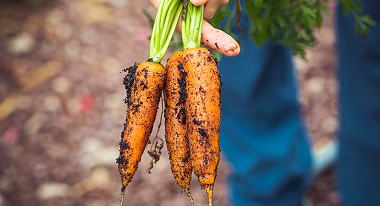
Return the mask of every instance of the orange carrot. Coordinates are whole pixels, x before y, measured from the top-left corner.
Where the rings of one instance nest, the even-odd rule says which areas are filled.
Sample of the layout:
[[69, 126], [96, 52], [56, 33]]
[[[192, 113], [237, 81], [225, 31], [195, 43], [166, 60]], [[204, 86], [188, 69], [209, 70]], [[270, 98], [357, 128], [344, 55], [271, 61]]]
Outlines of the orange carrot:
[[166, 65], [167, 74], [166, 83], [164, 90], [165, 108], [165, 134], [168, 152], [171, 165], [171, 171], [178, 185], [185, 191], [189, 198], [192, 206], [194, 203], [190, 191], [190, 185], [192, 173], [192, 169], [190, 159], [190, 154], [189, 141], [186, 129], [186, 110], [185, 106], [186, 96], [185, 80], [186, 74], [183, 68], [182, 61], [182, 52], [178, 51], [169, 59]]
[[165, 80], [165, 69], [161, 64], [153, 62], [145, 61], [128, 69], [129, 72], [124, 81], [127, 92], [127, 98], [126, 98], [128, 109], [124, 129], [121, 135], [120, 148], [120, 155], [117, 159], [118, 166], [122, 181], [122, 195], [121, 204], [123, 201], [123, 196], [125, 189], [132, 178], [136, 171], [142, 155], [150, 136], [155, 119], [158, 106]]
[[166, 73], [164, 67], [160, 63], [166, 52], [173, 35], [179, 17], [183, 7], [181, 0], [162, 0], [159, 7], [154, 24], [150, 42], [149, 55], [149, 60], [134, 66], [127, 69], [128, 73], [124, 81], [127, 92], [127, 98], [126, 98], [128, 109], [126, 117], [126, 122], [121, 136], [120, 147], [120, 154], [117, 159], [118, 167], [122, 182], [120, 205], [123, 205], [124, 193], [127, 186], [132, 179], [136, 171], [142, 155], [150, 136], [155, 119], [158, 106], [162, 92], [163, 87], [165, 83]]
[[187, 95], [186, 108], [187, 132], [190, 140], [190, 151], [192, 166], [196, 175], [201, 185], [205, 190], [208, 196], [209, 201], [209, 205], [212, 205], [213, 188], [216, 176], [218, 163], [220, 158], [219, 133], [220, 129], [220, 105], [221, 107], [220, 92], [221, 86], [219, 73], [214, 59], [209, 51], [204, 48], [190, 48], [183, 51], [184, 69], [186, 73], [186, 91]]
[[183, 56], [183, 66], [186, 73], [186, 91], [187, 95], [186, 106], [187, 132], [190, 142], [190, 153], [193, 170], [198, 177], [199, 182], [206, 192], [208, 197], [209, 206], [212, 205], [213, 188], [216, 177], [220, 154], [219, 138], [221, 101], [220, 96], [221, 85], [219, 73], [216, 65], [216, 61], [208, 50], [200, 47], [202, 26], [203, 20], [204, 5], [200, 6], [194, 6], [190, 1], [187, 5], [186, 16], [182, 21], [182, 38], [184, 47]]

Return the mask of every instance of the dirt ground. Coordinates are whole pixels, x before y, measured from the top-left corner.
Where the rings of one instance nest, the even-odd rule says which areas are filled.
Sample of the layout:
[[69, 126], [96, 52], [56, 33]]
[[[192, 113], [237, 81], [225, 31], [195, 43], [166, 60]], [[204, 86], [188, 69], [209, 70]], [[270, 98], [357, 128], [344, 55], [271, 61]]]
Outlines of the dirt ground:
[[[85, 0], [75, 1], [53, 0], [46, 1], [36, 0], [28, 0], [29, 4], [0, 2], [0, 206], [48, 205], [87, 205], [92, 206], [119, 205], [120, 180], [115, 160], [118, 155], [118, 145], [125, 116], [125, 107], [123, 100], [125, 93], [122, 83], [124, 75], [121, 70], [137, 61], [141, 61], [147, 58], [149, 45], [148, 37], [151, 31], [142, 11], [145, 9], [153, 15], [154, 11], [147, 1], [113, 0]], [[318, 32], [319, 44], [308, 52], [308, 63], [296, 59], [297, 71], [300, 88], [300, 99], [312, 143], [333, 139], [336, 134], [337, 125], [334, 38], [333, 22], [330, 15], [322, 29]], [[157, 205], [189, 205], [186, 196], [178, 189], [170, 172], [166, 151], [163, 151], [161, 159], [149, 175], [145, 172], [150, 160], [147, 154], [144, 155], [138, 171], [128, 189], [126, 195], [126, 205], [136, 206]], [[315, 205], [341, 205], [334, 183], [334, 169], [330, 170], [317, 179], [308, 193]], [[222, 159], [215, 188], [214, 205], [228, 206], [228, 164]], [[197, 205], [206, 205], [207, 200], [194, 177], [192, 192]]]

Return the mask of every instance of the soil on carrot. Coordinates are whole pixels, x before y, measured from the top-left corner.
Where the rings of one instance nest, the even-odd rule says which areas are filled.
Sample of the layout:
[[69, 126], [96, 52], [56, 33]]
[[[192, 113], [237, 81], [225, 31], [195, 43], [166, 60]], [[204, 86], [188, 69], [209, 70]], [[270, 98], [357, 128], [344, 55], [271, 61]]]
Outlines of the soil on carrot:
[[[11, 1], [0, 2], [0, 184], [0, 206], [15, 205], [67, 206], [76, 205], [87, 206], [119, 205], [121, 181], [115, 160], [119, 155], [119, 146], [126, 149], [127, 145], [119, 145], [122, 128], [125, 121], [126, 107], [124, 103], [125, 91], [123, 84], [125, 73], [120, 73], [120, 69], [146, 59], [149, 49], [149, 38], [151, 31], [149, 24], [143, 13], [144, 9], [153, 14], [155, 10], [145, 1], [113, 0], [86, 0], [76, 1], [54, 0], [27, 0]], [[297, 68], [300, 90], [300, 99], [312, 142], [335, 138], [337, 125], [334, 36], [333, 28], [334, 24], [329, 16], [324, 26], [318, 33], [319, 42], [317, 46], [308, 52], [308, 62], [297, 61]], [[134, 206], [161, 205], [188, 205], [188, 198], [176, 184], [171, 172], [167, 153], [164, 146], [160, 160], [152, 170], [152, 174], [145, 173], [151, 158], [145, 152], [137, 172], [125, 193], [125, 201]], [[340, 205], [339, 196], [334, 184], [334, 169], [330, 169], [315, 181], [308, 194], [316, 205]], [[226, 159], [222, 157], [219, 166], [214, 193], [213, 205], [228, 206], [229, 192], [227, 182], [229, 167]], [[207, 205], [207, 198], [194, 177], [190, 187], [196, 205]], [[156, 134], [159, 117], [152, 133]], [[164, 136], [162, 129], [158, 136]]]
[[186, 77], [187, 73], [184, 69], [183, 65], [181, 64], [180, 63], [177, 67], [178, 69], [181, 73], [181, 78], [180, 78], [177, 80], [179, 85], [180, 85], [180, 90], [179, 92], [180, 98], [177, 104], [178, 105], [179, 105], [186, 102], [187, 95], [186, 90]]
[[136, 62], [134, 65], [122, 70], [122, 71], [127, 72], [123, 80], [123, 85], [124, 83], [126, 93], [125, 102], [129, 107], [130, 103], [130, 99], [133, 82], [135, 81], [135, 74], [138, 67], [138, 65]]

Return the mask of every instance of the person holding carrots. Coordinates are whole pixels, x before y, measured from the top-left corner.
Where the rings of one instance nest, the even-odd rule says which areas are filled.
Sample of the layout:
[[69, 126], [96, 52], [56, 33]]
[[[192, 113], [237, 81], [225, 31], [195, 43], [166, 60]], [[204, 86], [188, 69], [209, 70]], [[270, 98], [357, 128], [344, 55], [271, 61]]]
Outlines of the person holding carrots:
[[[297, 205], [301, 203], [303, 193], [307, 186], [311, 161], [305, 130], [297, 103], [295, 80], [292, 73], [291, 53], [287, 49], [276, 45], [268, 45], [261, 49], [251, 48], [253, 43], [247, 33], [239, 38], [245, 49], [241, 52], [238, 44], [224, 32], [214, 28], [204, 20], [202, 31], [202, 43], [210, 49], [216, 50], [228, 56], [237, 56], [233, 58], [223, 58], [219, 65], [223, 84], [222, 93], [221, 147], [232, 167], [232, 171], [230, 179], [231, 193], [231, 202], [235, 205]], [[269, 84], [267, 89], [260, 86], [253, 83], [260, 78], [260, 74], [265, 75], [265, 71], [273, 73], [282, 84]], [[227, 3], [227, 1], [209, 0], [205, 8], [205, 20], [211, 19], [218, 6]], [[199, 5], [206, 2], [193, 0], [192, 4]], [[151, 0], [153, 5], [158, 8], [159, 1]], [[255, 68], [242, 67], [249, 65]], [[278, 93], [276, 87], [280, 88]], [[268, 64], [271, 68], [266, 68]]]
[[[241, 33], [234, 28], [243, 49], [230, 36], [207, 23], [219, 6], [227, 4], [229, 0], [190, 0], [195, 5], [205, 5], [205, 19], [202, 30], [202, 41], [205, 46], [234, 58], [223, 58], [218, 65], [223, 83], [222, 92], [221, 148], [232, 168], [230, 179], [231, 203], [236, 206], [275, 205], [301, 205], [305, 190], [310, 182], [312, 159], [306, 131], [297, 98], [297, 87], [290, 49], [271, 43], [257, 47], [248, 32], [248, 20], [244, 12], [240, 22], [243, 29]], [[380, 189], [380, 47], [380, 0], [362, 0], [363, 12], [371, 16], [378, 24], [371, 30], [366, 39], [355, 33], [353, 15], [344, 16], [339, 4], [337, 12], [337, 37], [339, 94], [340, 130], [338, 136], [340, 148], [337, 163], [337, 183], [344, 205], [380, 205], [380, 197], [377, 193]], [[157, 8], [160, 0], [149, 0]]]

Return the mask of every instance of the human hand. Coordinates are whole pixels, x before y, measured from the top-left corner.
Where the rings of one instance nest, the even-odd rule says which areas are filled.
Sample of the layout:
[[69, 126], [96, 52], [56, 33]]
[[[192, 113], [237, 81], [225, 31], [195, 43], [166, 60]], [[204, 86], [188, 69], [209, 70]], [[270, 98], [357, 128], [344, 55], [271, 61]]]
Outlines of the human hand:
[[[212, 18], [216, 11], [219, 6], [227, 4], [229, 0], [190, 0], [193, 4], [197, 6], [205, 4], [204, 17], [203, 23], [202, 28], [202, 35], [201, 40], [204, 45], [210, 49], [220, 52], [227, 56], [237, 56], [240, 52], [240, 47], [238, 43], [229, 35], [223, 31], [213, 27], [213, 26], [206, 21]], [[149, 0], [154, 7], [158, 10], [160, 0]], [[180, 21], [176, 31], [181, 32], [181, 25], [180, 27], [181, 22]]]
[[196, 6], [205, 5], [204, 10], [204, 18], [205, 20], [209, 20], [213, 17], [217, 10], [219, 6], [224, 6], [228, 4], [229, 0], [189, 0]]

